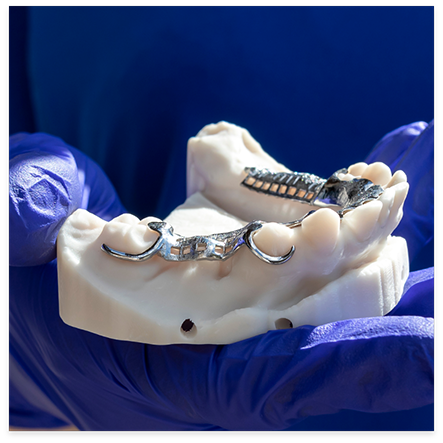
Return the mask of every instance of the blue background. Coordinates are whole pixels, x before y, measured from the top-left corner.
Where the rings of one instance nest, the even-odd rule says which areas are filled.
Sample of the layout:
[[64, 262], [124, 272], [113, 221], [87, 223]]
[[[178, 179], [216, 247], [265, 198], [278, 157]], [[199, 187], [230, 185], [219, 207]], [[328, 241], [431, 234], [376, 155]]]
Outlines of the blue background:
[[[162, 218], [185, 199], [186, 141], [208, 123], [226, 120], [247, 128], [269, 154], [290, 168], [327, 177], [335, 170], [363, 160], [377, 141], [386, 133], [402, 125], [421, 120], [428, 122], [434, 118], [433, 33], [434, 12], [432, 7], [240, 7], [236, 8], [90, 7], [10, 7], [10, 133], [40, 131], [55, 135], [86, 153], [99, 163], [111, 179], [128, 211], [142, 217], [153, 215]], [[351, 411], [329, 416], [308, 418], [293, 429], [344, 430], [433, 429], [433, 405], [419, 410], [387, 414], [367, 414]], [[422, 255], [418, 267], [432, 266], [433, 262], [431, 244]]]

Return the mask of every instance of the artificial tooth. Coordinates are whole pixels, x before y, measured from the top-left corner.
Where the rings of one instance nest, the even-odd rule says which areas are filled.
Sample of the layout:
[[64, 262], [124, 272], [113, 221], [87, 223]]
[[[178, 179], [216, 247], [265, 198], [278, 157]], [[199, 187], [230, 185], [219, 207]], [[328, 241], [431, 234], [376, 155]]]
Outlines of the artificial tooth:
[[275, 223], [267, 223], [260, 229], [254, 237], [254, 241], [257, 247], [263, 252], [272, 256], [282, 256], [286, 254], [294, 244], [294, 230], [291, 229], [281, 224]]
[[[124, 251], [130, 254], [137, 254], [142, 252], [148, 248], [158, 238], [158, 233], [150, 229], [146, 224], [142, 224], [138, 218], [130, 214], [123, 214], [112, 220], [104, 226], [102, 234], [102, 241], [108, 246], [114, 249]], [[157, 219], [151, 218], [149, 221], [159, 220]]]
[[349, 174], [338, 174], [338, 177], [339, 179], [344, 181], [347, 182], [355, 178], [355, 176], [351, 174], [347, 173]]
[[383, 193], [380, 198], [379, 200], [382, 204], [383, 206], [380, 212], [379, 219], [378, 217], [378, 222], [382, 228], [383, 227], [384, 227], [387, 221], [392, 207], [394, 202], [395, 194], [395, 190], [391, 189], [392, 188], [387, 188]]
[[318, 251], [324, 254], [328, 254], [332, 252], [336, 246], [340, 230], [340, 219], [337, 213], [331, 209], [323, 208], [318, 210], [303, 220], [302, 225], [302, 232], [305, 239]]
[[379, 217], [383, 204], [379, 201], [371, 201], [347, 213], [344, 217], [346, 224], [352, 231], [355, 235], [359, 242], [363, 242], [369, 240], [372, 234]]
[[139, 223], [140, 219], [137, 217], [133, 215], [128, 213], [125, 213], [118, 216], [111, 220], [112, 223], [121, 223], [131, 225], [135, 225]]
[[364, 162], [359, 162], [352, 165], [348, 168], [348, 173], [353, 175], [354, 176], [362, 176], [360, 175], [364, 172], [368, 165]]
[[409, 184], [406, 182], [401, 182], [390, 188], [395, 192], [395, 196], [394, 200], [390, 214], [389, 219], [392, 226], [390, 225], [391, 233], [399, 223], [401, 219], [403, 214], [402, 207], [406, 198], [409, 188]]
[[[229, 123], [228, 123], [224, 121], [220, 121], [220, 122], [207, 125], [202, 129], [201, 129], [197, 135], [197, 137], [207, 136], [208, 135], [214, 135], [219, 133], [225, 130], [229, 129]], [[195, 137], [191, 137], [192, 140]]]
[[391, 171], [389, 167], [385, 164], [381, 162], [376, 162], [369, 165], [362, 173], [361, 177], [367, 179], [371, 181], [377, 185], [383, 186], [387, 185], [391, 178]]
[[393, 175], [391, 179], [387, 185], [387, 188], [390, 188], [394, 186], [399, 183], [407, 182], [407, 177], [405, 173], [401, 170], [397, 170]]

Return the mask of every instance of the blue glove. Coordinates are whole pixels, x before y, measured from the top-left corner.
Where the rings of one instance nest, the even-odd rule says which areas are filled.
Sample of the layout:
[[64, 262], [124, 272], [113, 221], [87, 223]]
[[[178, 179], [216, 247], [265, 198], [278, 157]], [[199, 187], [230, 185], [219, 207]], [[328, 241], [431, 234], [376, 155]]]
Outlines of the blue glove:
[[[10, 159], [10, 249], [10, 425], [49, 428], [71, 423], [82, 430], [278, 430], [292, 427], [305, 418], [347, 410], [377, 413], [412, 409], [432, 404], [433, 397], [433, 268], [411, 274], [402, 300], [390, 316], [337, 322], [317, 327], [305, 326], [290, 330], [276, 330], [226, 346], [202, 345], [180, 345], [158, 346], [113, 340], [68, 326], [59, 318], [55, 250], [55, 240], [60, 224], [78, 207], [85, 208], [107, 220], [125, 212], [112, 186], [98, 166], [84, 155], [57, 138], [42, 134], [11, 136]], [[422, 237], [405, 227], [405, 237], [419, 248]], [[414, 197], [418, 182], [411, 182], [410, 199]], [[423, 142], [421, 155], [434, 148]], [[394, 136], [385, 148], [388, 152], [398, 139]], [[406, 172], [410, 180], [417, 176]], [[403, 158], [410, 158], [401, 150]]]
[[433, 241], [434, 237], [434, 154], [434, 121], [428, 125], [422, 121], [401, 127], [383, 137], [375, 146], [365, 161], [369, 163], [379, 161], [386, 163], [392, 171], [403, 170], [406, 174], [411, 187], [404, 206], [405, 215], [393, 234], [407, 239], [410, 262], [412, 262], [421, 249]]

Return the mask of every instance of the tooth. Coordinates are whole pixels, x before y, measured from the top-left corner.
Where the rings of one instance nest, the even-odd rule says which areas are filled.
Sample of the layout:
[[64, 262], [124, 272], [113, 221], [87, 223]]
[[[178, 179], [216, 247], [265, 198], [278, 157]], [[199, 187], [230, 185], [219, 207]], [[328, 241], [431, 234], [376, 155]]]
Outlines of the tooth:
[[399, 170], [393, 174], [393, 175], [391, 179], [387, 185], [387, 189], [388, 188], [392, 187], [399, 183], [407, 182], [407, 177], [405, 173], [403, 171]]
[[348, 168], [348, 173], [351, 174], [356, 177], [361, 176], [363, 172], [364, 172], [368, 165], [364, 162], [360, 162], [352, 165]]
[[339, 216], [334, 210], [323, 208], [318, 210], [303, 220], [302, 225], [302, 231], [303, 235], [314, 249], [323, 254], [328, 254], [332, 252], [336, 246], [340, 230], [340, 220]]
[[382, 207], [378, 221], [381, 227], [384, 227], [387, 221], [393, 205], [395, 196], [395, 190], [391, 189], [392, 188], [387, 188], [383, 193], [380, 198], [379, 201], [382, 203], [383, 207]]
[[381, 162], [376, 162], [369, 165], [362, 173], [361, 177], [367, 179], [371, 181], [376, 185], [385, 186], [390, 181], [391, 177], [391, 172], [389, 167], [385, 164]]
[[121, 223], [131, 225], [135, 225], [139, 223], [140, 222], [139, 218], [133, 215], [128, 213], [125, 213], [111, 220], [111, 222]]
[[[102, 242], [111, 248], [124, 251], [130, 254], [138, 254], [149, 248], [158, 237], [158, 233], [150, 229], [147, 225], [142, 223], [137, 217], [130, 214], [122, 214], [112, 220], [104, 226], [102, 234]], [[149, 221], [159, 220], [151, 217]]]
[[197, 135], [197, 137], [202, 137], [210, 135], [214, 135], [229, 129], [230, 125], [228, 122], [224, 121], [220, 121], [219, 123], [206, 125]]
[[254, 241], [257, 247], [266, 254], [273, 256], [282, 256], [286, 254], [295, 243], [294, 237], [294, 230], [291, 229], [283, 225], [276, 223], [267, 223], [260, 229], [254, 237]]
[[406, 182], [402, 182], [395, 185], [389, 189], [393, 190], [395, 192], [395, 196], [393, 204], [388, 219], [388, 225], [391, 233], [395, 228], [400, 222], [403, 214], [402, 208], [408, 192], [409, 188], [409, 184]]
[[383, 204], [379, 201], [372, 201], [351, 211], [344, 216], [344, 220], [347, 226], [352, 230], [356, 237], [361, 242], [365, 242], [371, 237], [380, 214]]
[[355, 178], [355, 176], [349, 173], [346, 174], [340, 173], [337, 175], [340, 180], [345, 181], [349, 181]]

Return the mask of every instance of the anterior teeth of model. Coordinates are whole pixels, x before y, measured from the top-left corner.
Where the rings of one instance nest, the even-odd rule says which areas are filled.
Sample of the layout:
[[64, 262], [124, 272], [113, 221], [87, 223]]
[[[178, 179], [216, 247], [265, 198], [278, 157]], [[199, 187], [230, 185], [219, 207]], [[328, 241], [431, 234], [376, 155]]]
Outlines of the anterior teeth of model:
[[[244, 246], [231, 258], [223, 262], [206, 261], [168, 262], [157, 256], [140, 263], [122, 261], [106, 254], [100, 249], [103, 243], [115, 249], [134, 254], [142, 253], [156, 241], [158, 234], [147, 226], [150, 221], [159, 220], [152, 217], [141, 220], [129, 214], [124, 214], [108, 223], [84, 210], [77, 210], [63, 226], [58, 237], [58, 258], [61, 317], [70, 325], [113, 338], [159, 344], [183, 342], [196, 343], [229, 343], [274, 329], [296, 327], [305, 324], [316, 325], [348, 318], [383, 315], [390, 311], [400, 298], [408, 272], [408, 256], [405, 239], [389, 236], [400, 220], [408, 186], [404, 173], [398, 172], [391, 178], [384, 167], [359, 164], [350, 167], [348, 173], [354, 177], [363, 177], [367, 172], [375, 180], [379, 177], [386, 189], [380, 198], [346, 213], [342, 220], [333, 209], [323, 208], [304, 219], [301, 226], [291, 229], [275, 221], [291, 221], [311, 210], [312, 206], [254, 193], [240, 186], [245, 166], [266, 167], [273, 171], [287, 170], [270, 158], [244, 130], [224, 122], [204, 128], [202, 138], [214, 137], [210, 140], [191, 141], [188, 162], [188, 200], [165, 219], [182, 236], [205, 235], [231, 231], [241, 228], [254, 218], [269, 221], [254, 237], [256, 245], [267, 254], [275, 256], [284, 254], [294, 245], [296, 249], [292, 258], [283, 265], [273, 266], [261, 261]], [[236, 202], [237, 198], [242, 202], [253, 201], [246, 209]]]
[[[237, 185], [245, 178], [245, 168], [253, 166], [259, 169], [268, 169], [273, 172], [290, 172], [288, 168], [278, 163], [268, 155], [252, 137], [246, 129], [224, 122], [206, 126], [188, 142], [188, 153], [187, 188], [188, 196], [198, 191], [224, 210], [244, 220], [262, 219], [268, 221], [286, 222], [300, 218], [313, 208], [303, 203], [279, 198], [253, 192], [249, 189]], [[352, 234], [344, 247], [356, 252], [367, 246], [362, 241], [368, 241], [374, 245], [385, 240], [399, 222], [398, 214], [401, 213], [401, 204], [392, 209], [395, 191], [387, 194], [382, 205], [378, 202], [371, 203], [347, 214], [343, 220], [344, 231]], [[402, 171], [398, 171], [392, 176], [389, 167], [379, 161], [369, 165], [363, 162], [349, 166], [347, 174], [339, 174], [340, 180], [351, 180], [355, 178], [365, 178], [386, 189], [399, 185], [397, 201], [404, 201], [408, 187], [406, 176]], [[381, 213], [383, 225], [375, 229], [375, 222]], [[390, 217], [388, 222], [388, 212]]]

